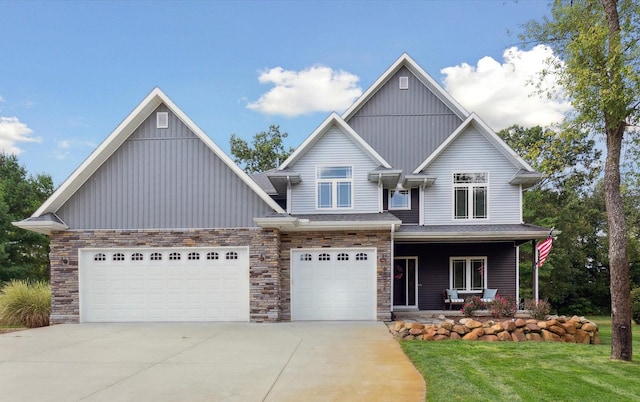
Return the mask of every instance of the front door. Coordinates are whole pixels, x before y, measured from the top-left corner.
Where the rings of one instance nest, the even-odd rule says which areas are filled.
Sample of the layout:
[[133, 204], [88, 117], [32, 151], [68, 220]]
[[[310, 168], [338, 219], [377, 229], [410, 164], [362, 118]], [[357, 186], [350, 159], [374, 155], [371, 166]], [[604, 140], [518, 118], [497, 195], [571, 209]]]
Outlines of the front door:
[[396, 257], [394, 261], [393, 290], [393, 303], [394, 307], [417, 307], [417, 257]]

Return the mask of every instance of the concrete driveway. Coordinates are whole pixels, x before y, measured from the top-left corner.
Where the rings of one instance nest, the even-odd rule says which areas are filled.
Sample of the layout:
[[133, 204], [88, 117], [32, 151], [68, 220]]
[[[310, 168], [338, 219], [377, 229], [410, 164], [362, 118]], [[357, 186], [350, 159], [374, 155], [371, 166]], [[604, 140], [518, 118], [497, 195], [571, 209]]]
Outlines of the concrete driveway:
[[0, 394], [2, 400], [13, 401], [368, 401], [376, 400], [425, 401], [425, 386], [423, 380], [381, 322], [297, 322], [271, 324], [233, 323], [78, 324], [61, 325], [0, 335]]

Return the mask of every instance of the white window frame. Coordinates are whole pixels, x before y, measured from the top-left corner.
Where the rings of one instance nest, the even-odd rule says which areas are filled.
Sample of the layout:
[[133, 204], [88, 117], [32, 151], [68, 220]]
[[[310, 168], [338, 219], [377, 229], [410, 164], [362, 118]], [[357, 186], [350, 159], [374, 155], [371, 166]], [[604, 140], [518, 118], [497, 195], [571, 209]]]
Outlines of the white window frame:
[[[321, 210], [348, 210], [354, 208], [354, 194], [355, 190], [354, 181], [354, 169], [352, 165], [342, 164], [336, 164], [334, 165], [316, 166], [315, 202], [316, 209]], [[322, 169], [330, 169], [332, 168], [348, 168], [350, 171], [350, 178], [319, 178]], [[321, 207], [319, 204], [319, 187], [321, 183], [331, 185], [331, 196], [332, 198], [330, 207]], [[348, 207], [338, 206], [338, 183], [349, 183], [350, 187], [350, 198]]]
[[[389, 189], [388, 194], [388, 210], [410, 210], [411, 208], [411, 189], [402, 189], [399, 188], [395, 189]], [[397, 207], [393, 206], [392, 201], [393, 197], [392, 193], [394, 193], [395, 192], [406, 192], [407, 196], [406, 198], [407, 200], [407, 205], [405, 206]]]
[[[489, 172], [457, 171], [452, 173], [451, 179], [452, 187], [452, 219], [455, 221], [485, 221], [489, 219], [489, 199], [490, 187]], [[485, 189], [485, 217], [475, 218], [474, 215], [474, 188], [478, 188], [483, 186]], [[467, 188], [467, 217], [456, 217], [456, 190], [460, 188]], [[485, 174], [485, 183], [456, 183], [455, 178], [457, 174]]]
[[[459, 291], [467, 293], [482, 293], [487, 287], [488, 269], [487, 260], [487, 256], [456, 256], [450, 257], [449, 270], [449, 288], [458, 290]], [[454, 261], [461, 261], [461, 260], [465, 261], [465, 288], [454, 288]], [[481, 260], [484, 268], [482, 276], [482, 288], [474, 288], [471, 286], [472, 280], [472, 272], [473, 268], [472, 261], [476, 261]]]

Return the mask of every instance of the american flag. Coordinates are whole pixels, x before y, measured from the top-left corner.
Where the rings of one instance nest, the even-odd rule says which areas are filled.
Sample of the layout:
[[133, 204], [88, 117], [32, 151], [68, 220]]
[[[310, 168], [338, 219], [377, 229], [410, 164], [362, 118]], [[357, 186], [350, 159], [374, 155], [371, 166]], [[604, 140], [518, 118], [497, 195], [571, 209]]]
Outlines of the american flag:
[[540, 268], [542, 266], [549, 254], [551, 249], [553, 240], [551, 236], [548, 237], [548, 238], [537, 245], [537, 249], [539, 254], [538, 259], [537, 268]]

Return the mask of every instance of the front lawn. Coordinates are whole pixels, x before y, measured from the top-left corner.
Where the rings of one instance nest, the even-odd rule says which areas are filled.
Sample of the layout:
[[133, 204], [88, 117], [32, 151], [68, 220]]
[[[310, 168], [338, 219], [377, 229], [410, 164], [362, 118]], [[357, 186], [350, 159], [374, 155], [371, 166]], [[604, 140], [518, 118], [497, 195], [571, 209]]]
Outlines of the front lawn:
[[427, 401], [456, 400], [499, 401], [627, 401], [640, 399], [640, 325], [633, 325], [633, 363], [610, 361], [611, 322], [609, 317], [591, 317], [599, 326], [602, 344], [596, 345], [538, 342], [515, 343], [511, 342], [445, 341], [400, 341], [402, 348], [424, 377], [427, 387]]

